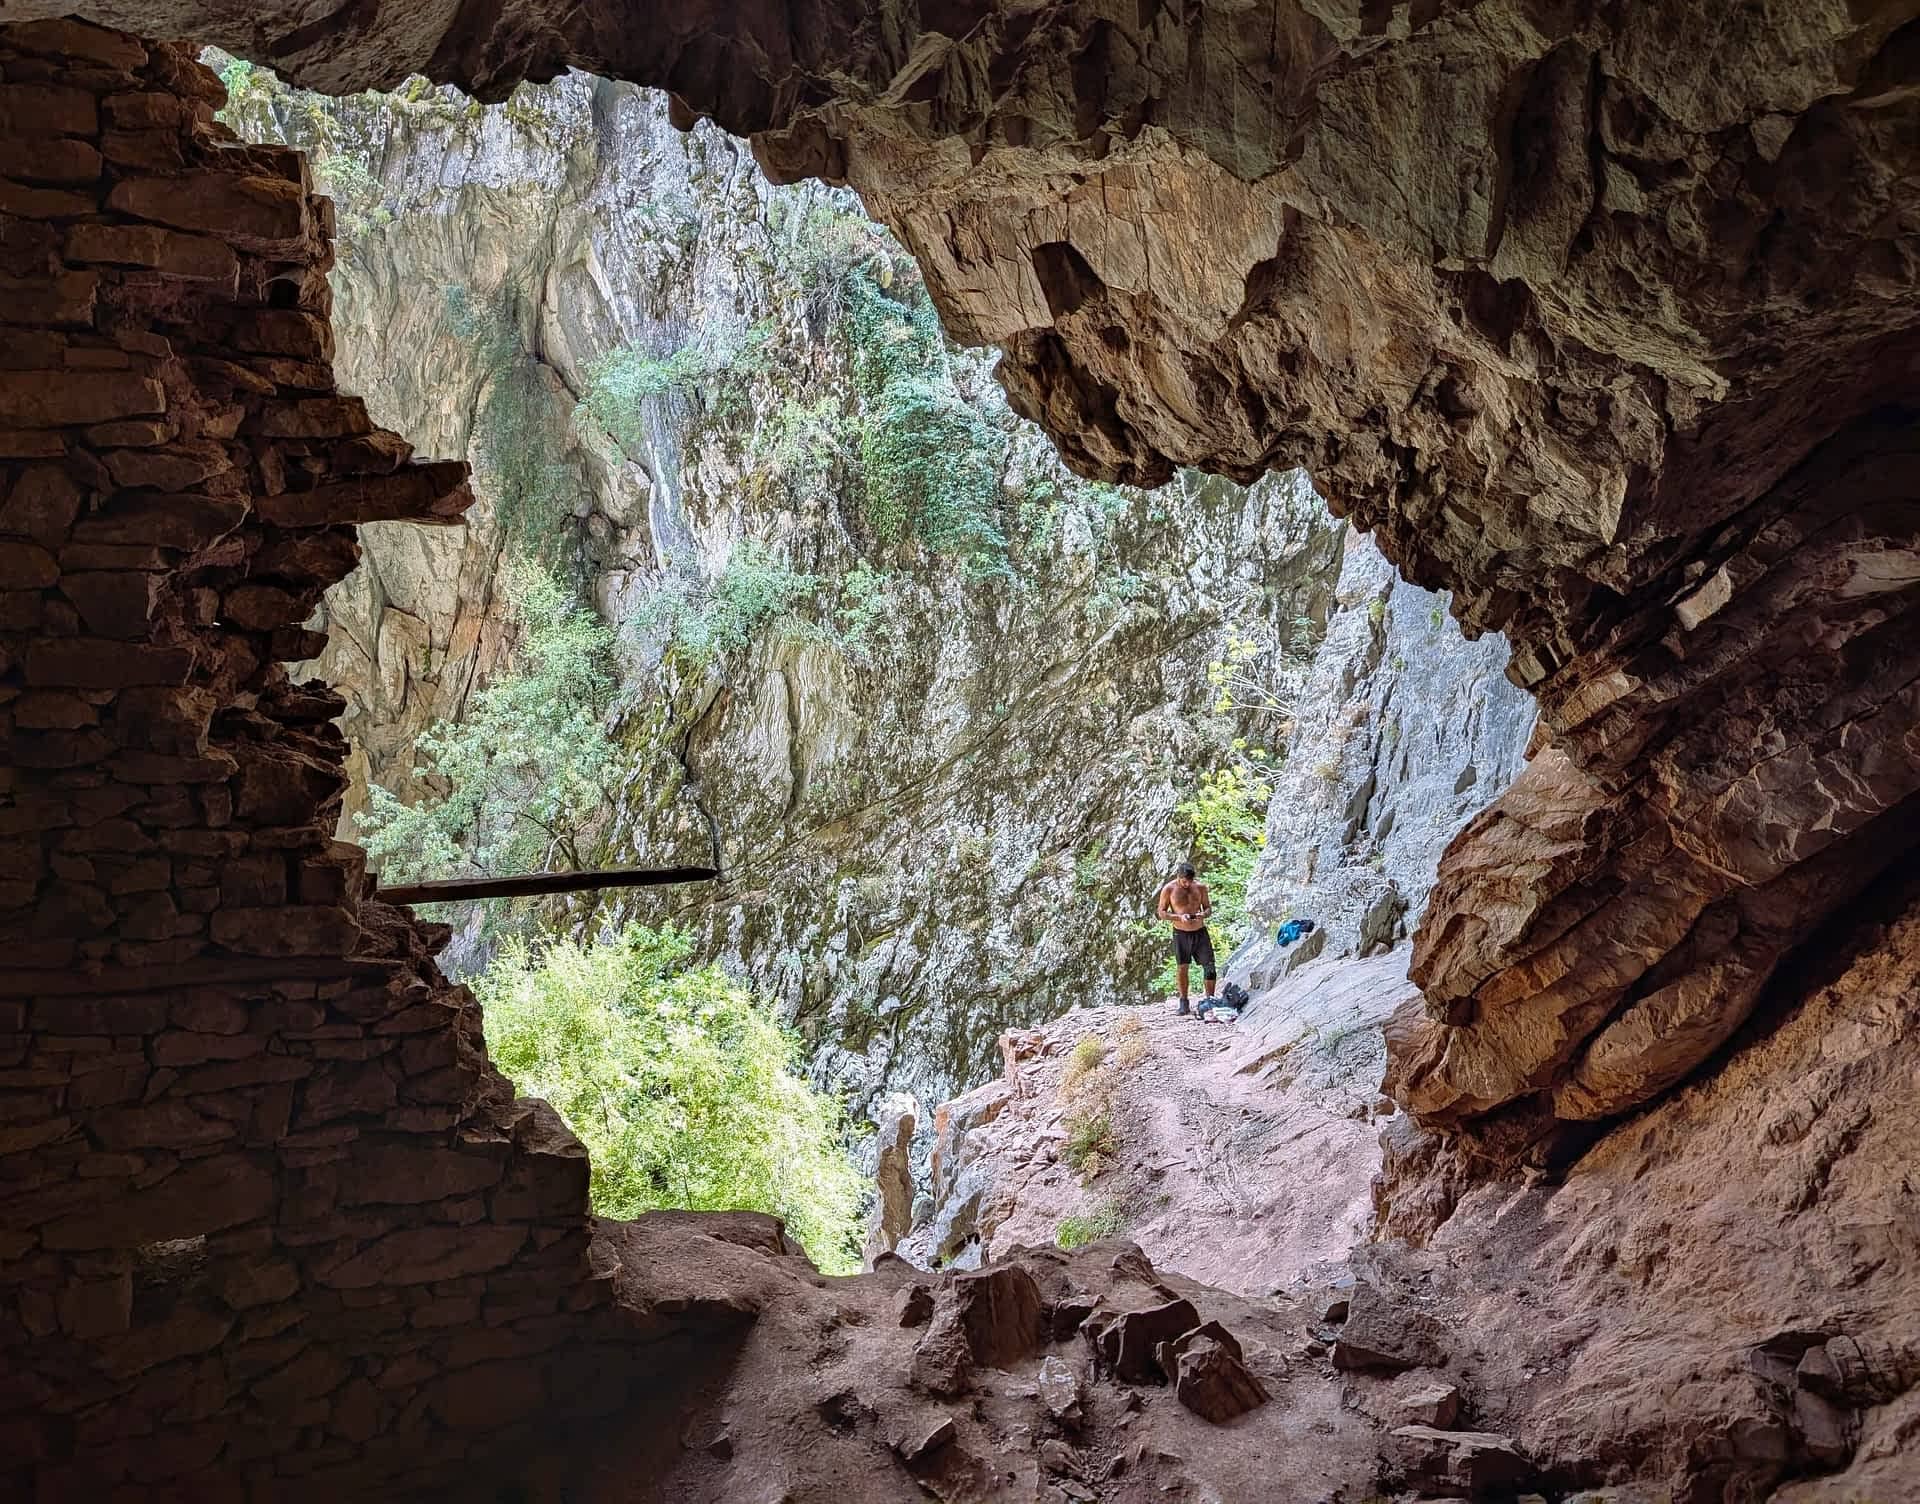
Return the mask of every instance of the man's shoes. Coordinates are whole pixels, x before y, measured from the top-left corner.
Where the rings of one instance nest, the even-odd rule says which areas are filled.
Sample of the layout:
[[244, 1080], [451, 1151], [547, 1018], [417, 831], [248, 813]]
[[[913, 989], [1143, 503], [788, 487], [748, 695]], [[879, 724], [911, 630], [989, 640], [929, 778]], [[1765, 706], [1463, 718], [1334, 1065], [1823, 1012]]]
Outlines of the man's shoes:
[[1176, 1016], [1189, 1016], [1191, 1011], [1188, 999], [1182, 998], [1179, 1002]]

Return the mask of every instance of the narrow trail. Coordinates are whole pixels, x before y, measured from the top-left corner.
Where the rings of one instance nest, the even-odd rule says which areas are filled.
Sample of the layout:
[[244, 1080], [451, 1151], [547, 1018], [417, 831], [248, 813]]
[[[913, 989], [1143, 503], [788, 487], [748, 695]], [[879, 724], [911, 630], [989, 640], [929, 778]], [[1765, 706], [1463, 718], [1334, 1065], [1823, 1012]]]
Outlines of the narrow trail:
[[[1339, 1257], [1369, 1234], [1372, 1217], [1370, 1183], [1379, 1161], [1380, 1022], [1410, 993], [1403, 951], [1366, 961], [1317, 964], [1269, 991], [1234, 1025], [1177, 1017], [1171, 1000], [1141, 1007], [1077, 1010], [1043, 1027], [1002, 1036], [1003, 1076], [939, 1109], [934, 1213], [902, 1244], [902, 1254], [920, 1263], [1003, 1258], [1013, 1246], [1053, 1244], [1068, 1218], [1118, 1226], [1156, 1264], [1243, 1294], [1266, 1294]], [[1104, 1111], [1110, 1126], [1109, 1152], [1092, 1165], [1071, 1163], [1073, 1135]], [[1077, 1044], [1091, 1036], [1103, 1041], [1104, 1063], [1084, 1075], [1070, 1064]]]

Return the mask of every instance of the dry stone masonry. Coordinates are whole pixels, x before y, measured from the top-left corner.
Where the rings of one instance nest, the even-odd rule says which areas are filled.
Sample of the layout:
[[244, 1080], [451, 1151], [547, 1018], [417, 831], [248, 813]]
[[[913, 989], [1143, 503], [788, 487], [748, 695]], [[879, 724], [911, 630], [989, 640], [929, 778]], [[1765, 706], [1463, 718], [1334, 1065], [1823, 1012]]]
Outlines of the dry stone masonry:
[[[585, 1154], [544, 1103], [518, 1101], [486, 1060], [475, 1002], [434, 968], [435, 932], [369, 896], [359, 851], [331, 839], [343, 783], [338, 696], [321, 684], [292, 684], [281, 665], [319, 650], [301, 621], [359, 555], [353, 524], [378, 519], [453, 522], [469, 500], [463, 465], [409, 463], [409, 447], [334, 388], [328, 318], [331, 213], [297, 152], [237, 142], [211, 118], [223, 91], [185, 49], [55, 20], [0, 30], [0, 736], [8, 769], [0, 793], [0, 1495], [38, 1500], [339, 1498], [341, 1478], [421, 1480], [502, 1442], [549, 1398], [549, 1353], [602, 1319], [611, 1270], [590, 1263]], [[574, 1383], [592, 1368], [576, 1347], [567, 1367]]]

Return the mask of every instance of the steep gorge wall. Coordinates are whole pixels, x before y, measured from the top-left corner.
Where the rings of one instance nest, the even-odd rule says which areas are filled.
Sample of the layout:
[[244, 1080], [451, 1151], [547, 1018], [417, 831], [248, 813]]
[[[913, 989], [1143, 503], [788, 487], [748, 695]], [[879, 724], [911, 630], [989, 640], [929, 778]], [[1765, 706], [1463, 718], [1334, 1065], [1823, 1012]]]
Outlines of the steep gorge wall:
[[[955, 358], [952, 390], [1006, 440], [1007, 568], [987, 578], [965, 560], [888, 545], [860, 515], [859, 424], [842, 290], [821, 241], [885, 248], [841, 196], [811, 185], [770, 187], [740, 145], [712, 129], [673, 130], [663, 97], [574, 75], [487, 109], [433, 89], [327, 101], [240, 68], [227, 115], [249, 134], [310, 146], [348, 210], [334, 286], [341, 367], [380, 416], [433, 453], [473, 460], [479, 504], [453, 529], [366, 528], [364, 564], [324, 601], [329, 647], [309, 668], [342, 688], [354, 772], [411, 796], [415, 738], [511, 662], [514, 629], [499, 576], [531, 543], [515, 530], [503, 449], [535, 451], [558, 561], [621, 636], [622, 808], [595, 853], [607, 861], [718, 861], [726, 882], [713, 898], [581, 905], [570, 924], [670, 917], [697, 930], [700, 948], [771, 993], [816, 1041], [816, 1066], [865, 1105], [902, 1088], [931, 1103], [983, 1077], [999, 1031], [1084, 1004], [1137, 996], [1163, 950], [1140, 921], [1186, 837], [1175, 808], [1242, 730], [1284, 752], [1285, 735], [1214, 711], [1206, 668], [1236, 635], [1268, 645], [1318, 634], [1333, 602], [1338, 532], [1297, 476], [1240, 487], [1191, 475], [1154, 494], [1092, 488], [1064, 472], [1035, 433], [1009, 415], [978, 360]], [[826, 586], [708, 664], [667, 659], [655, 605], [668, 592], [709, 588], [746, 539], [764, 543]], [[745, 398], [724, 408], [673, 387], [642, 397], [626, 448], [574, 410], [608, 352], [723, 348], [756, 339]], [[766, 433], [779, 415], [824, 405], [850, 460], [794, 486], [768, 456]], [[879, 582], [872, 624], [854, 638], [836, 620], [838, 582], [854, 569]], [[888, 259], [884, 274], [911, 282], [911, 265]]]
[[[1882, 895], [1886, 912], [1828, 925], [1804, 948], [1803, 964], [1782, 971], [1751, 1032], [1720, 1069], [1607, 1136], [1557, 1187], [1549, 1167], [1527, 1188], [1503, 1177], [1509, 1161], [1475, 1162], [1458, 1148], [1474, 1149], [1472, 1135], [1444, 1144], [1410, 1124], [1395, 1148], [1390, 1202], [1407, 1216], [1410, 1231], [1429, 1213], [1446, 1242], [1402, 1288], [1388, 1290], [1368, 1277], [1380, 1302], [1420, 1327], [1409, 1311], [1448, 1332], [1456, 1371], [1487, 1385], [1480, 1414], [1519, 1423], [1532, 1417], [1531, 1445], [1552, 1462], [1554, 1486], [1639, 1476], [1658, 1477], [1687, 1499], [1759, 1495], [1781, 1483], [1792, 1500], [1857, 1498], [1866, 1489], [1899, 1496], [1913, 1489], [1911, 1177], [1906, 1174], [1910, 1095], [1901, 1090], [1913, 1058], [1912, 889], [1898, 884]], [[142, 1279], [144, 1299], [128, 1301], [130, 1329], [92, 1340], [79, 1336], [89, 1293], [83, 1286], [100, 1275], [108, 1284], [108, 1320], [118, 1320], [117, 1276], [137, 1259], [142, 1228], [108, 1219], [113, 1243], [75, 1259], [47, 1246], [37, 1213], [88, 1190], [88, 1171], [132, 1169], [91, 1158], [94, 1136], [104, 1130], [108, 1112], [68, 1095], [81, 1056], [141, 1055], [126, 1066], [162, 1099], [180, 1083], [147, 1054], [161, 1047], [102, 1013], [98, 1036], [73, 1031], [57, 1009], [41, 1014], [54, 983], [28, 972], [17, 1017], [33, 1037], [8, 1047], [44, 1051], [24, 1068], [60, 1075], [54, 1082], [9, 1081], [9, 1111], [32, 1146], [8, 1157], [6, 1172], [29, 1184], [24, 1199], [8, 1197], [9, 1298], [4, 1314], [7, 1347], [30, 1355], [36, 1368], [20, 1388], [9, 1388], [10, 1436], [25, 1436], [24, 1471], [38, 1493], [99, 1497], [104, 1480], [92, 1473], [102, 1467], [130, 1498], [170, 1491], [235, 1496], [248, 1472], [255, 1497], [286, 1497], [300, 1490], [283, 1479], [342, 1463], [349, 1444], [335, 1436], [333, 1389], [392, 1372], [393, 1389], [409, 1401], [394, 1410], [396, 1445], [378, 1447], [369, 1459], [426, 1464], [463, 1455], [475, 1438], [502, 1430], [514, 1417], [501, 1410], [464, 1412], [465, 1425], [448, 1427], [414, 1404], [422, 1381], [414, 1365], [392, 1362], [401, 1350], [436, 1355], [454, 1370], [474, 1366], [496, 1337], [480, 1337], [476, 1327], [421, 1334], [434, 1328], [401, 1313], [422, 1295], [379, 1289], [364, 1298], [380, 1313], [362, 1320], [342, 1314], [358, 1304], [319, 1295], [311, 1328], [320, 1351], [345, 1357], [349, 1369], [321, 1360], [293, 1369], [286, 1388], [269, 1387], [237, 1357], [264, 1332], [223, 1327], [219, 1292]], [[9, 538], [10, 555], [38, 567], [42, 581], [8, 603], [40, 618], [9, 633], [6, 689], [20, 689], [29, 675], [71, 674], [74, 663], [163, 666], [176, 680], [144, 703], [82, 682], [110, 710], [97, 729], [64, 745], [84, 760], [58, 771], [34, 763], [63, 744], [15, 722], [9, 743], [9, 809], [54, 813], [51, 830], [93, 830], [112, 818], [101, 815], [95, 800], [124, 800], [141, 830], [198, 832], [232, 826], [264, 851], [306, 853], [325, 836], [343, 747], [322, 730], [300, 731], [309, 713], [337, 709], [337, 701], [289, 696], [271, 669], [259, 670], [268, 653], [313, 650], [307, 639], [276, 639], [266, 626], [247, 627], [238, 613], [274, 598], [250, 592], [229, 605], [236, 556], [301, 544], [311, 569], [282, 549], [246, 584], [313, 589], [342, 566], [342, 538], [324, 527], [300, 531], [297, 520], [344, 525], [366, 515], [455, 511], [462, 499], [411, 470], [392, 486], [351, 476], [349, 455], [398, 454], [382, 440], [363, 447], [249, 433], [245, 456], [230, 454], [247, 512], [235, 550], [207, 559], [189, 529], [154, 545], [157, 610], [140, 631], [107, 652], [75, 631], [78, 608], [63, 589], [44, 583], [45, 563], [15, 543], [34, 544], [65, 564], [66, 536], [57, 549], [26, 530]], [[8, 322], [26, 331], [10, 347], [10, 359], [40, 359], [11, 389], [9, 443], [29, 447], [28, 459], [59, 463], [26, 468], [10, 458], [7, 504], [56, 536], [67, 523], [33, 509], [67, 493], [45, 471], [61, 472], [91, 510], [87, 525], [129, 514], [197, 527], [222, 513], [190, 498], [235, 499], [231, 478], [219, 490], [169, 491], [159, 501], [98, 468], [96, 450], [153, 447], [161, 457], [206, 463], [188, 431], [158, 435], [153, 446], [114, 443], [136, 430], [117, 428], [96, 432], [99, 414], [63, 424], [45, 403], [83, 388], [97, 389], [99, 376], [73, 377], [73, 370], [130, 370], [136, 354], [156, 362], [165, 402], [149, 389], [138, 400], [162, 404], [168, 424], [204, 417], [203, 407], [227, 407], [227, 392], [200, 384], [249, 372], [314, 396], [312, 363], [221, 342], [235, 330], [300, 320], [263, 317], [325, 307], [325, 289], [293, 269], [325, 261], [303, 226], [292, 253], [243, 243], [245, 286], [206, 288], [204, 303], [173, 285], [183, 266], [152, 278], [121, 260], [88, 281], [89, 262], [63, 236], [100, 216], [99, 197], [124, 177], [164, 178], [170, 213], [205, 189], [199, 179], [232, 171], [247, 186], [221, 195], [229, 234], [234, 204], [259, 200], [324, 216], [321, 206], [305, 204], [295, 166], [280, 156], [209, 154], [203, 123], [173, 131], [181, 157], [157, 168], [118, 157], [93, 180], [87, 151], [165, 151], [169, 129], [128, 131], [125, 121], [90, 144], [93, 117], [60, 116], [71, 123], [51, 133], [70, 144], [48, 153], [47, 101], [34, 84], [53, 78], [97, 94], [185, 96], [213, 102], [184, 61], [152, 49], [129, 63], [125, 44], [61, 27], [23, 41], [7, 57], [9, 99], [24, 85], [42, 113], [11, 160], [60, 163], [59, 171], [79, 174], [60, 185], [7, 179]], [[835, 1355], [821, 1340], [834, 1318], [797, 1270], [775, 1296], [744, 1294], [759, 1254], [711, 1239], [697, 1268], [714, 1277], [662, 1292], [681, 1311], [748, 1321], [758, 1309], [795, 1325], [786, 1342], [762, 1344], [752, 1352], [738, 1392], [744, 1409], [797, 1424], [772, 1441], [791, 1449], [777, 1459], [755, 1459], [755, 1479], [815, 1497], [894, 1466], [878, 1428], [831, 1393], [801, 1392], [793, 1377], [802, 1369], [827, 1380], [801, 1353]], [[271, 1000], [259, 990], [258, 970], [270, 970], [278, 984], [302, 988], [294, 960], [275, 956], [253, 970], [243, 952], [250, 946], [312, 944], [318, 966], [402, 954], [438, 1009], [427, 1034], [437, 1048], [472, 1014], [414, 948], [438, 938], [374, 904], [238, 904], [204, 947], [210, 985], [244, 988], [243, 1009], [266, 1033], [270, 1058], [319, 1042], [287, 1037], [267, 1024]], [[103, 884], [95, 904], [52, 883], [91, 887], [77, 863], [95, 859], [67, 835], [36, 827], [22, 857], [47, 864], [35, 882], [35, 908], [9, 915], [12, 956], [60, 957], [64, 925], [81, 960], [114, 959], [113, 947], [153, 943], [142, 934], [148, 900]], [[1250, 1436], [1288, 1456], [1298, 1447], [1279, 1446], [1308, 1423], [1355, 1427], [1353, 1402], [1378, 1404], [1382, 1390], [1305, 1366], [1314, 1344], [1277, 1327], [1263, 1328], [1263, 1375], [1290, 1380], [1284, 1412], [1287, 1425], [1263, 1432], [1262, 1421], [1217, 1433], [1188, 1429], [1181, 1441], [1209, 1459], [1240, 1465], [1237, 1438]], [[301, 819], [292, 825], [286, 806], [245, 810], [237, 822], [221, 822], [196, 796], [187, 827], [174, 824], [184, 805], [174, 795], [182, 769], [174, 765], [112, 755], [121, 738], [145, 745], [170, 717], [152, 717], [155, 704], [177, 706], [191, 740], [201, 716], [219, 707], [226, 713], [208, 738], [237, 768], [222, 779], [236, 803], [267, 788], [302, 788]], [[138, 1152], [158, 1194], [137, 1200], [138, 1184], [111, 1182], [114, 1207], [167, 1217], [167, 1232], [188, 1239], [202, 1231], [218, 1202], [193, 1192], [144, 1131]], [[256, 1157], [272, 1176], [273, 1211], [241, 1227], [242, 1244], [209, 1246], [244, 1266], [283, 1222], [297, 1224], [309, 1214], [288, 1202], [296, 1146], [276, 1142], [181, 1161]], [[1835, 596], [1846, 602], [1862, 553], [1843, 548], [1844, 572], [1807, 578], [1783, 608], [1782, 621], [1803, 620], [1816, 629], [1824, 653], [1849, 622], [1833, 620]], [[1806, 723], [1793, 717], [1858, 687], [1862, 662], [1842, 655], [1812, 668], [1822, 676], [1783, 706], [1777, 732], [1790, 748]], [[347, 1062], [312, 1050], [311, 1083], [385, 1077], [404, 1071], [374, 1039], [338, 1035], [350, 1047]], [[324, 1263], [343, 1241], [377, 1236], [398, 1223], [416, 1231], [419, 1211], [379, 1211], [363, 1218], [323, 1217], [317, 1224], [333, 1240], [326, 1255], [294, 1255], [297, 1270]], [[1901, 768], [1888, 743], [1866, 735], [1871, 726], [1839, 739], [1866, 779], [1897, 777]], [[200, 1408], [247, 1395], [241, 1450], [221, 1455], [236, 1428], [197, 1425]], [[1747, 583], [1744, 566], [1715, 583], [1685, 611], [1696, 622], [1727, 607]], [[1341, 1476], [1378, 1483], [1371, 1436], [1348, 1429]], [[979, 1414], [963, 1417], [967, 1451], [1008, 1445], [1016, 1418], [1002, 1408], [998, 1431], [981, 1431]], [[1524, 832], [1507, 849], [1516, 860], [1481, 867], [1483, 878], [1525, 883], [1533, 850]], [[1778, 1259], [1783, 1279], [1728, 1278], [1729, 1251]], [[1566, 803], [1577, 835], [1601, 825], [1576, 785]], [[346, 1184], [371, 1183], [370, 1151], [346, 1146]], [[511, 1300], [488, 1313], [515, 1331], [511, 1341], [537, 1341], [538, 1324], [523, 1328]], [[378, 1135], [394, 1109], [350, 1112], [344, 1127]], [[83, 352], [119, 343], [112, 335], [130, 335], [128, 367], [108, 355], [65, 359], [70, 344]], [[153, 1388], [137, 1387], [116, 1368], [152, 1358], [161, 1375]], [[1879, 92], [1866, 66], [1846, 62], [1849, 78], [1872, 86], [1864, 100], [1899, 107], [1900, 95]], [[706, 1496], [727, 1496], [709, 1466], [717, 1449], [679, 1462], [700, 1469]], [[1623, 889], [1658, 897], [1657, 866], [1624, 876]], [[1551, 1277], [1565, 1279], [1568, 1298], [1542, 1310], [1536, 1289]], [[1790, 566], [1798, 539], [1790, 525], [1765, 540]], [[127, 975], [77, 971], [82, 985], [111, 986], [123, 998]], [[192, 360], [152, 343], [155, 322], [171, 328]], [[186, 989], [195, 975], [176, 954], [164, 975], [169, 986]], [[1813, 489], [1843, 511], [1863, 494], [1825, 485]], [[191, 690], [205, 690], [212, 704], [177, 694], [180, 677], [209, 671]], [[889, 1334], [897, 1358], [907, 1341], [890, 1323], [870, 1320], [864, 1330]], [[341, 860], [297, 864], [321, 885]], [[482, 1371], [469, 1393], [492, 1399], [505, 1393]], [[217, 625], [187, 613], [216, 604], [235, 619]], [[60, 299], [77, 288], [95, 291], [98, 302], [82, 309]], [[1146, 1497], [1148, 1474], [1129, 1478], [1122, 1497]], [[350, 1055], [370, 1045], [381, 1065], [365, 1071]], [[354, 1482], [321, 1478], [313, 1490], [335, 1496]], [[1306, 1313], [1283, 1303], [1276, 1321], [1295, 1328]], [[1899, 466], [1865, 467], [1866, 476], [1899, 482]], [[129, 204], [106, 216], [115, 227], [141, 218]], [[329, 35], [325, 27], [287, 40], [297, 50]], [[200, 1353], [182, 1351], [194, 1331], [216, 1344]], [[1793, 810], [1779, 823], [1789, 838], [1806, 826]], [[1595, 1311], [1623, 1313], [1616, 1329], [1595, 1325]], [[1423, 1195], [1450, 1183], [1458, 1197], [1423, 1203]], [[274, 606], [290, 620], [306, 602], [282, 599]], [[274, 278], [257, 278], [256, 257], [283, 270]], [[120, 958], [139, 962], [151, 981], [153, 959], [127, 950]], [[87, 912], [64, 919], [62, 905], [78, 897]], [[1473, 841], [1485, 843], [1500, 821], [1483, 821]], [[359, 921], [357, 929], [314, 909], [338, 910]], [[245, 769], [262, 761], [280, 765], [278, 777]], [[44, 1337], [50, 1320], [67, 1323], [58, 1341]], [[283, 881], [295, 882], [295, 857], [283, 858]], [[343, 1419], [337, 1434], [351, 1438], [361, 1419]], [[1756, 1101], [1780, 1108], [1757, 1124]], [[1237, 1327], [1248, 1314], [1239, 1307], [1222, 1308]], [[252, 398], [269, 396], [251, 385], [240, 406], [252, 410]], [[1896, 380], [1903, 367], [1876, 370], [1880, 382]], [[436, 1161], [458, 1145], [435, 1138]], [[844, 34], [823, 28], [822, 43], [844, 43]], [[495, 1078], [474, 1067], [483, 1096]], [[292, 189], [260, 186], [279, 172]], [[122, 102], [109, 113], [160, 107]], [[1327, 1464], [1331, 1448], [1314, 1448], [1314, 1463]], [[1604, 947], [1606, 923], [1586, 939]], [[557, 1221], [575, 1215], [577, 1203], [554, 1212]], [[343, 1413], [364, 1418], [363, 1397]], [[301, 1301], [279, 1314], [300, 1321]], [[169, 244], [142, 238], [149, 255]], [[1820, 1470], [1848, 1466], [1849, 1473], [1818, 1477]], [[109, 837], [127, 838], [121, 825], [108, 824]], [[487, 1286], [451, 1292], [481, 1298]], [[1901, 514], [1897, 495], [1887, 505], [1896, 522]], [[176, 941], [194, 944], [194, 923]], [[1775, 139], [1782, 121], [1769, 125], [1763, 139]], [[1741, 77], [1737, 69], [1720, 69], [1721, 79]], [[1757, 689], [1745, 703], [1768, 703]]]

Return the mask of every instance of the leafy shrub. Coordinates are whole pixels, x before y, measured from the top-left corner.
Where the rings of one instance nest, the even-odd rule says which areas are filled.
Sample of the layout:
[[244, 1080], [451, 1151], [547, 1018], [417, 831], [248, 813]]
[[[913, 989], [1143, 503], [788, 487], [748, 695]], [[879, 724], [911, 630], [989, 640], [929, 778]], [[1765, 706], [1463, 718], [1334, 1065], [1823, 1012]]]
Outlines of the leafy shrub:
[[756, 539], [743, 539], [734, 549], [719, 577], [706, 585], [674, 580], [650, 597], [633, 619], [634, 626], [666, 635], [670, 643], [695, 662], [705, 662], [715, 656], [744, 648], [760, 628], [790, 615], [801, 602], [814, 594], [819, 582], [816, 576], [796, 571]]
[[582, 847], [588, 831], [611, 810], [610, 790], [619, 782], [615, 748], [602, 726], [615, 689], [610, 633], [593, 614], [544, 573], [525, 567], [506, 576], [506, 593], [524, 629], [511, 668], [474, 696], [463, 722], [438, 721], [416, 744], [427, 761], [413, 770], [426, 791], [410, 805], [378, 785], [369, 787], [370, 809], [355, 822], [383, 878], [391, 883], [426, 876], [548, 869], [557, 860], [573, 868], [588, 866]]
[[1056, 1228], [1056, 1245], [1067, 1252], [1091, 1243], [1115, 1236], [1124, 1227], [1124, 1217], [1118, 1203], [1110, 1199], [1101, 1203], [1087, 1214], [1072, 1214], [1062, 1219]]
[[657, 1208], [757, 1210], [780, 1216], [822, 1270], [855, 1271], [864, 1181], [846, 1150], [846, 1117], [839, 1101], [812, 1088], [801, 1073], [799, 1041], [762, 1002], [711, 965], [688, 966], [692, 943], [683, 932], [632, 927], [591, 947], [558, 940], [536, 951], [512, 942], [473, 986], [482, 1004], [490, 1054], [521, 1091], [546, 1098], [586, 1145], [592, 1162], [592, 1207], [599, 1215], [626, 1218]]
[[897, 608], [892, 577], [886, 572], [873, 569], [864, 559], [839, 578], [840, 600], [834, 614], [835, 633], [842, 646], [850, 652], [863, 655], [870, 653], [878, 638], [895, 636]]
[[1068, 1137], [1063, 1152], [1067, 1164], [1084, 1182], [1094, 1179], [1117, 1152], [1117, 1140], [1110, 1109], [1102, 1107], [1071, 1115], [1066, 1122]]
[[727, 424], [745, 418], [750, 410], [753, 381], [768, 369], [773, 328], [769, 321], [761, 321], [739, 334], [706, 342], [692, 342], [657, 356], [630, 345], [608, 352], [590, 365], [576, 412], [585, 414], [631, 455], [645, 449], [644, 401], [675, 390], [699, 395], [713, 421]]
[[975, 575], [1006, 572], [1007, 541], [997, 517], [1007, 438], [954, 390], [938, 323], [922, 287], [907, 302], [892, 296], [861, 269], [846, 275], [847, 320], [855, 381], [862, 399], [860, 445], [864, 514], [877, 539], [889, 543], [914, 538], [935, 553], [962, 558]]

